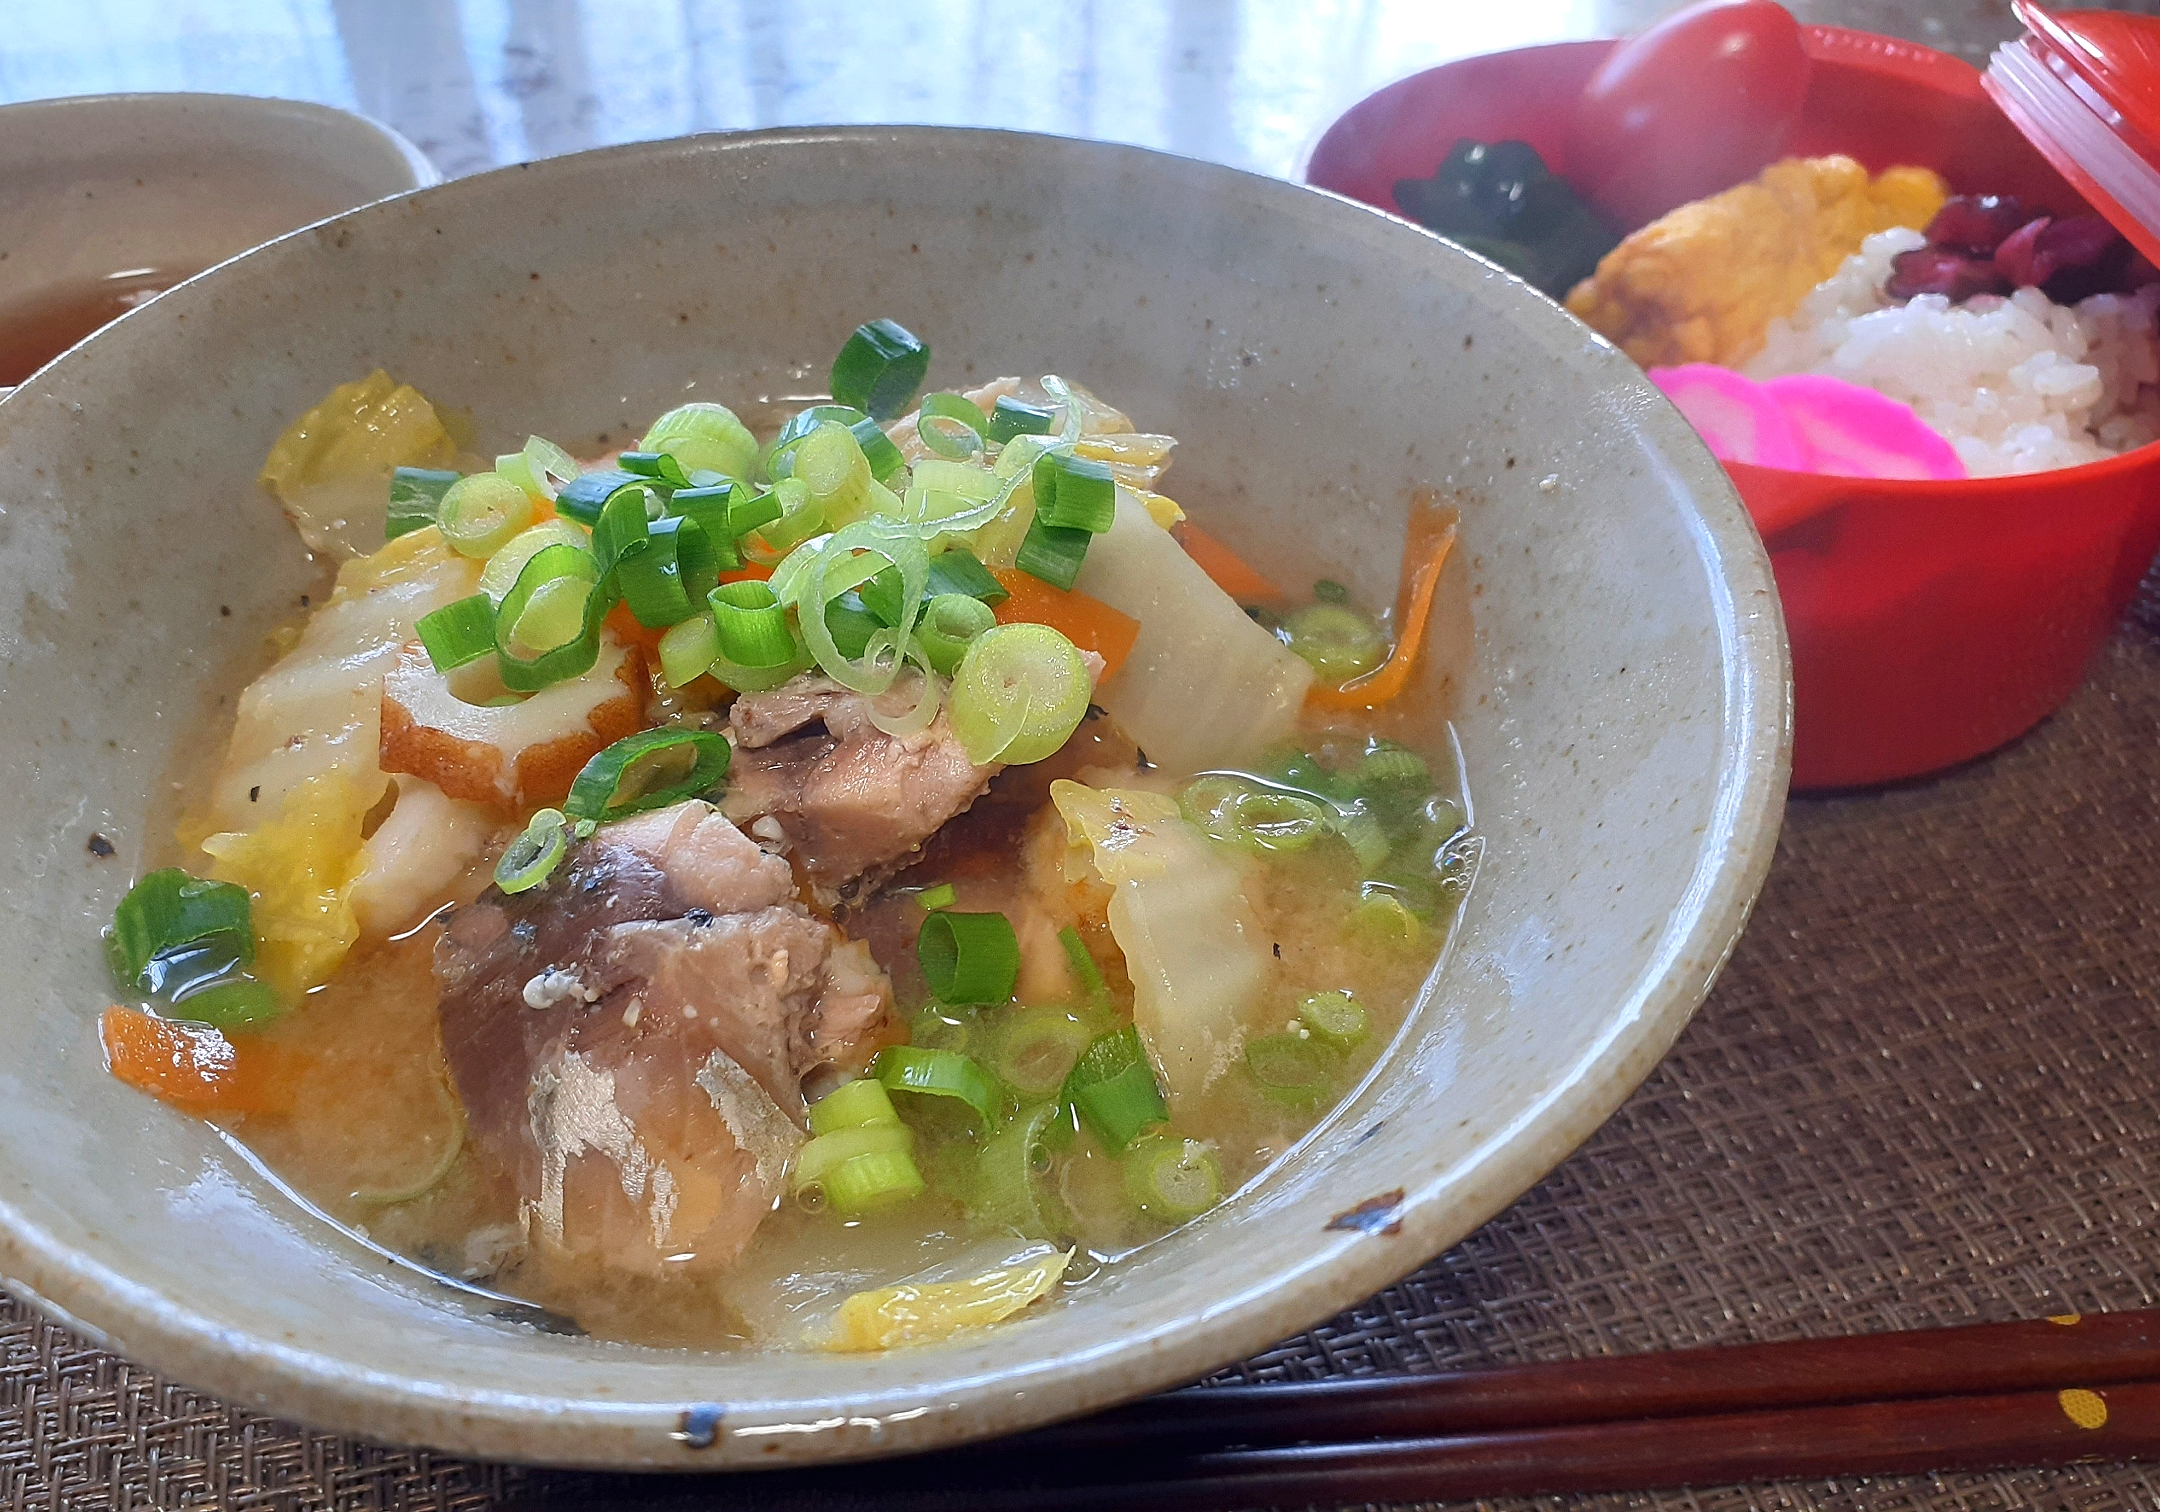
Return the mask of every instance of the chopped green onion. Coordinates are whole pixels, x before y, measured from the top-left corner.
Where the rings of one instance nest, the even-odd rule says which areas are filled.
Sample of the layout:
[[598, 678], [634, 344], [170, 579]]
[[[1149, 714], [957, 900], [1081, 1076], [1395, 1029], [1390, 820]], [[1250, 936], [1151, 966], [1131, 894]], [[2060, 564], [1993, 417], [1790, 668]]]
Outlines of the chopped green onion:
[[871, 636], [886, 627], [885, 622], [865, 606], [859, 594], [852, 591], [828, 602], [825, 619], [828, 631], [840, 655], [850, 661], [859, 660], [867, 649]]
[[416, 622], [415, 631], [436, 670], [447, 672], [495, 651], [495, 608], [485, 594], [476, 594], [427, 613]]
[[1358, 770], [1359, 780], [1367, 786], [1425, 787], [1431, 780], [1428, 764], [1415, 752], [1393, 743], [1381, 743], [1365, 755]]
[[738, 488], [731, 503], [729, 528], [733, 538], [738, 539], [761, 527], [781, 519], [783, 512], [782, 502], [774, 490], [754, 495], [746, 488]]
[[890, 1121], [870, 1122], [843, 1127], [818, 1134], [798, 1151], [791, 1175], [792, 1188], [799, 1194], [809, 1187], [822, 1186], [830, 1172], [863, 1156], [913, 1152], [915, 1134], [895, 1116]]
[[932, 1002], [918, 1012], [910, 1025], [909, 1043], [922, 1048], [947, 1049], [964, 1052], [970, 1051], [983, 1027], [983, 1014], [974, 1007], [960, 1007]]
[[711, 791], [720, 784], [728, 769], [732, 748], [724, 736], [676, 727], [641, 731], [614, 743], [591, 758], [574, 781], [562, 809], [572, 818], [604, 821], [670, 805]]
[[936, 672], [950, 677], [956, 671], [970, 644], [996, 624], [994, 611], [979, 599], [960, 593], [946, 593], [931, 599], [916, 632], [925, 658]]
[[1011, 996], [1019, 970], [1019, 950], [1013, 926], [1003, 913], [963, 913], [938, 910], [925, 919], [917, 940], [917, 956], [931, 993], [942, 1002], [958, 1004], [991, 1004], [1004, 1002]]
[[881, 484], [889, 479], [905, 465], [904, 457], [875, 418], [866, 418], [850, 427], [850, 432], [865, 456], [872, 478]]
[[693, 616], [669, 628], [661, 638], [658, 649], [664, 677], [670, 687], [683, 687], [711, 669], [719, 650], [718, 632], [713, 616], [707, 613]]
[[592, 549], [602, 576], [614, 570], [619, 562], [645, 546], [649, 539], [651, 524], [664, 513], [662, 498], [651, 480], [633, 477], [610, 493], [592, 524]]
[[963, 460], [983, 453], [988, 439], [989, 421], [978, 405], [958, 393], [940, 392], [925, 396], [918, 407], [917, 431], [925, 447], [939, 457], [955, 460]]
[[172, 990], [177, 962], [186, 951], [192, 979], [250, 965], [254, 958], [250, 895], [246, 888], [230, 883], [195, 878], [176, 867], [150, 872], [134, 885], [118, 906], [106, 942], [108, 960], [117, 982], [131, 990], [151, 993]]
[[[798, 629], [825, 675], [853, 691], [874, 695], [890, 690], [910, 655], [910, 640], [927, 576], [927, 556], [920, 540], [893, 534], [884, 520], [865, 520], [842, 528], [818, 549], [789, 557], [774, 574], [773, 589], [798, 610]], [[833, 600], [871, 580], [889, 565], [900, 569], [899, 623], [872, 632], [859, 656], [845, 656], [833, 637], [824, 611]], [[938, 689], [926, 675], [920, 709]], [[933, 703], [923, 722], [936, 712]]]
[[1099, 1009], [1108, 1007], [1110, 995], [1107, 984], [1096, 961], [1076, 926], [1067, 926], [1059, 932], [1058, 938], [1083, 992], [1090, 1004]]
[[1039, 516], [1032, 520], [1017, 553], [1015, 566], [1040, 580], [1067, 591], [1073, 589], [1093, 535], [1088, 530], [1050, 525]]
[[643, 477], [618, 469], [606, 469], [584, 474], [566, 485], [557, 495], [555, 505], [558, 514], [591, 528], [596, 525], [607, 502], [621, 489], [637, 487], [664, 494], [668, 490], [655, 479]]
[[1370, 1030], [1369, 1015], [1345, 991], [1332, 991], [1308, 995], [1300, 1001], [1298, 1019], [1315, 1039], [1334, 1050], [1347, 1052], [1363, 1042]]
[[985, 1128], [995, 1121], [999, 1100], [998, 1090], [991, 1076], [971, 1058], [956, 1051], [908, 1046], [890, 1046], [880, 1051], [872, 1065], [872, 1074], [890, 1092], [901, 1091], [956, 1100], [971, 1109]]
[[1319, 1103], [1331, 1077], [1326, 1048], [1305, 1036], [1288, 1032], [1256, 1037], [1246, 1042], [1245, 1057], [1248, 1073], [1270, 1099], [1301, 1109], [1310, 1109]]
[[1083, 1121], [1113, 1153], [1123, 1150], [1144, 1128], [1167, 1120], [1167, 1108], [1137, 1028], [1130, 1024], [1093, 1040], [1067, 1079], [1065, 1093]]
[[244, 973], [229, 978], [183, 987], [173, 995], [174, 1015], [190, 1021], [205, 1023], [225, 1032], [257, 1027], [279, 1016], [284, 1009], [274, 989], [268, 984]]
[[925, 889], [916, 896], [916, 901], [925, 911], [933, 911], [949, 907], [956, 901], [956, 891], [953, 884], [947, 882]]
[[[777, 504], [755, 512], [755, 517], [746, 519], [745, 501], [749, 491], [731, 479], [718, 484], [676, 491], [668, 500], [667, 515], [695, 521], [710, 544], [717, 570], [732, 570], [742, 562], [735, 545], [737, 537], [779, 515]], [[707, 588], [694, 592], [692, 597], [701, 599]]]
[[947, 594], [964, 594], [993, 606], [1005, 601], [1010, 594], [972, 552], [963, 547], [953, 547], [930, 556], [926, 592], [932, 598]]
[[553, 518], [524, 531], [488, 559], [479, 581], [479, 591], [498, 606], [533, 556], [549, 545], [568, 545], [580, 550], [589, 550], [589, 534], [567, 519]]
[[765, 474], [776, 480], [792, 475], [794, 454], [799, 444], [822, 424], [829, 423], [850, 427], [867, 417], [862, 410], [845, 404], [823, 404], [811, 406], [793, 416], [783, 425], [764, 457]]
[[1369, 619], [1344, 605], [1322, 602], [1302, 607], [1287, 618], [1282, 635], [1291, 650], [1308, 662], [1323, 681], [1339, 684], [1376, 670], [1388, 657], [1388, 643]]
[[1053, 1150], [1062, 1135], [1069, 1141], [1071, 1130], [1060, 1103], [1047, 1102], [1023, 1111], [983, 1144], [978, 1156], [968, 1203], [971, 1217], [980, 1225], [1012, 1229], [1030, 1237], [1047, 1238], [1067, 1231], [1071, 1219], [1046, 1180], [1053, 1165]]
[[855, 591], [864, 609], [875, 617], [880, 625], [890, 627], [898, 626], [906, 610], [903, 578], [897, 566], [887, 566], [877, 572]]
[[1085, 663], [1071, 641], [1050, 626], [1028, 623], [997, 625], [978, 635], [967, 648], [954, 677], [949, 718], [970, 760], [981, 766], [997, 761], [1015, 765], [1040, 761], [1060, 750], [1085, 716], [1092, 690]]
[[565, 815], [559, 810], [544, 808], [533, 815], [524, 831], [512, 840], [497, 863], [494, 873], [495, 884], [503, 893], [513, 895], [543, 885], [566, 854], [569, 841]]
[[841, 1084], [809, 1108], [809, 1123], [814, 1135], [823, 1135], [846, 1129], [874, 1125], [898, 1126], [901, 1121], [882, 1083], [875, 1078], [865, 1077]]
[[598, 567], [591, 553], [569, 545], [548, 545], [529, 559], [498, 609], [495, 628], [498, 665], [505, 687], [516, 692], [533, 692], [589, 671], [598, 659], [600, 623], [608, 608], [608, 596], [600, 590]]
[[824, 508], [814, 500], [807, 485], [797, 478], [787, 476], [774, 484], [771, 499], [782, 510], [778, 518], [755, 534], [754, 543], [770, 554], [782, 554], [826, 528]]
[[1146, 1215], [1170, 1223], [1186, 1221], [1213, 1207], [1221, 1199], [1222, 1175], [1213, 1152], [1198, 1140], [1166, 1134], [1144, 1137], [1119, 1159], [1128, 1195]]
[[812, 501], [822, 510], [827, 521], [846, 523], [864, 514], [873, 471], [853, 433], [841, 425], [823, 424], [802, 441], [794, 456], [792, 476], [808, 487]]
[[716, 586], [707, 597], [718, 632], [718, 655], [738, 666], [759, 669], [779, 666], [794, 661], [798, 649], [787, 624], [786, 611], [767, 581], [745, 580]]
[[386, 540], [438, 522], [443, 495], [461, 478], [457, 471], [399, 467], [392, 474], [386, 523]]
[[856, 1216], [896, 1206], [920, 1196], [927, 1188], [911, 1154], [903, 1150], [861, 1155], [843, 1163], [826, 1173], [821, 1184], [825, 1200], [842, 1216]]
[[1021, 435], [1042, 435], [1051, 432], [1056, 420], [1054, 410], [1037, 407], [1009, 397], [998, 397], [988, 419], [988, 437], [991, 442], [1002, 445]]
[[542, 437], [529, 435], [520, 452], [497, 456], [495, 471], [516, 484], [534, 500], [550, 504], [562, 487], [580, 476], [580, 468], [565, 450]]
[[688, 470], [709, 470], [731, 478], [747, 478], [756, 463], [759, 447], [753, 434], [730, 409], [717, 403], [695, 402], [672, 409], [658, 418], [639, 443], [641, 453], [666, 452]]
[[931, 357], [930, 349], [906, 329], [886, 318], [859, 326], [844, 345], [833, 364], [829, 386], [837, 401], [856, 407], [881, 420], [895, 419], [909, 408], [926, 375]]
[[991, 1069], [1026, 1099], [1054, 1098], [1095, 1035], [1092, 1026], [1062, 1007], [1037, 1007], [1008, 1015], [1001, 1026]]
[[688, 516], [672, 516], [649, 525], [649, 534], [657, 541], [672, 535], [681, 584], [694, 609], [703, 605], [708, 594], [718, 585], [720, 572], [740, 567], [741, 561], [732, 539], [724, 535], [716, 537], [704, 529], [701, 523]]
[[1362, 890], [1361, 900], [1354, 906], [1345, 922], [1351, 932], [1389, 946], [1415, 945], [1424, 937], [1424, 923], [1405, 903], [1399, 894], [1367, 884]]
[[718, 581], [718, 562], [702, 529], [694, 519], [671, 517], [649, 523], [645, 542], [616, 563], [617, 579], [623, 598], [640, 624], [649, 628], [664, 629], [690, 618]]
[[1038, 458], [1031, 469], [1036, 519], [1046, 527], [1064, 528], [1099, 534], [1110, 529], [1115, 513], [1115, 480], [1108, 467], [1101, 462], [1054, 451]]
[[491, 556], [524, 528], [531, 513], [531, 499], [520, 486], [494, 472], [465, 476], [449, 487], [442, 498], [438, 519], [445, 541], [461, 555], [479, 560]]
[[1210, 773], [1189, 784], [1178, 796], [1182, 816], [1212, 839], [1258, 853], [1273, 854], [1300, 851], [1338, 828], [1336, 809], [1306, 794], [1265, 785], [1237, 775]]
[[628, 451], [618, 455], [616, 462], [620, 470], [642, 477], [658, 480], [673, 490], [692, 486], [682, 462], [667, 451]]
[[1327, 578], [1314, 581], [1312, 592], [1315, 601], [1336, 604], [1346, 604], [1350, 598], [1347, 587], [1339, 582]]
[[1378, 867], [1387, 859], [1392, 847], [1383, 825], [1361, 799], [1347, 805], [1337, 805], [1334, 827], [1354, 853], [1361, 867], [1368, 871]]

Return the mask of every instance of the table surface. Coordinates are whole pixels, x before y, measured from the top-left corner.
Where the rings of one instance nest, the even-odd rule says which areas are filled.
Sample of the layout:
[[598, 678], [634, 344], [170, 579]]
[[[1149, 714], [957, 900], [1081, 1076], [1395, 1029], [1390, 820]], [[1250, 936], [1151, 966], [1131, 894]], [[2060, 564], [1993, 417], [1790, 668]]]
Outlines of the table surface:
[[[2156, 1304], [2147, 1265], [2160, 1215], [2160, 842], [2150, 824], [2160, 793], [2160, 612], [2149, 593], [2069, 707], [2011, 750], [1940, 779], [1877, 794], [1796, 801], [1757, 920], [1716, 992], [1659, 1072], [1579, 1154], [1488, 1228], [1353, 1312], [1225, 1375], [1245, 1379], [1436, 1367]], [[698, 130], [832, 122], [932, 122], [1022, 128], [1133, 142], [1286, 176], [1336, 113], [1380, 83], [1447, 59], [1512, 45], [1632, 31], [1667, 8], [1665, 0], [1125, 0], [1021, 8], [979, 0], [881, 6], [804, 0], [0, 0], [0, 101], [102, 91], [192, 89], [292, 96], [363, 111], [401, 130], [451, 175], [582, 148]], [[245, 1414], [100, 1352], [0, 1295], [0, 1510], [166, 1506], [484, 1508], [504, 1498], [576, 1506], [596, 1489], [582, 1480], [351, 1443]], [[2061, 1472], [1814, 1483], [1536, 1504], [1581, 1509], [2127, 1509], [2160, 1506], [2160, 1483], [2136, 1466]], [[1980, 60], [2014, 29], [2005, 0], [1805, 0], [1801, 17], [1896, 33]], [[824, 1506], [770, 1484], [712, 1489], [712, 1506]]]

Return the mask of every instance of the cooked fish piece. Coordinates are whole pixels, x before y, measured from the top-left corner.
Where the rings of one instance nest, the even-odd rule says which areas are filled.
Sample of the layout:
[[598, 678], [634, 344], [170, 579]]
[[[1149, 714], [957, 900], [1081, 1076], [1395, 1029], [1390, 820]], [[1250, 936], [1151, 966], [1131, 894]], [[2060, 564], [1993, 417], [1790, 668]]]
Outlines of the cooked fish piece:
[[891, 985], [866, 954], [796, 900], [791, 872], [705, 804], [694, 802], [611, 824], [574, 849], [544, 886], [510, 897], [493, 889], [452, 917], [435, 952], [445, 1056], [465, 1105], [474, 1146], [513, 1177], [530, 1241], [546, 1250], [636, 1272], [725, 1266], [737, 1257], [781, 1194], [789, 1160], [806, 1137], [805, 1076], [861, 1070], [891, 1032]]
[[941, 712], [929, 727], [913, 736], [889, 736], [872, 722], [866, 697], [808, 673], [768, 692], [742, 695], [729, 715], [736, 744], [723, 810], [755, 835], [786, 844], [820, 904], [830, 908], [861, 901], [918, 854], [925, 841], [974, 802], [1001, 767], [972, 763]]

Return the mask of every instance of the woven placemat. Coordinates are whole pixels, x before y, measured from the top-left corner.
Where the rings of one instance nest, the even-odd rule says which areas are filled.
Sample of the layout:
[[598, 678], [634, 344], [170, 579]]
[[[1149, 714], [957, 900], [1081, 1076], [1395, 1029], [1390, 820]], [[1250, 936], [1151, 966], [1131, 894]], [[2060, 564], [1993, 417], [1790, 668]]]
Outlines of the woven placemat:
[[[1584, 1148], [1507, 1213], [1397, 1287], [1219, 1378], [1259, 1380], [1456, 1366], [2155, 1305], [2160, 1216], [2160, 596], [2153, 582], [2070, 705], [2010, 750], [1938, 779], [1866, 795], [1795, 800], [1756, 919], [1709, 1001], [1656, 1074]], [[487, 1466], [356, 1444], [243, 1413], [100, 1352], [0, 1298], [0, 1509], [140, 1507], [483, 1509], [504, 1498], [574, 1507], [592, 1488], [583, 1476]], [[1604, 1509], [2149, 1509], [2160, 1505], [2160, 1466], [1776, 1485], [1538, 1503]], [[772, 1489], [715, 1483], [713, 1506], [778, 1508]]]

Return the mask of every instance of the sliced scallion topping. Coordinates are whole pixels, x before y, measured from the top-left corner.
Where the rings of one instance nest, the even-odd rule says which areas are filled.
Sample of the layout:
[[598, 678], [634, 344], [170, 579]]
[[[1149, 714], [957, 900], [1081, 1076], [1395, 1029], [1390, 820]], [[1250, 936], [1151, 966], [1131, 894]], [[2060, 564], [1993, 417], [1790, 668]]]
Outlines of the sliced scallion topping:
[[1003, 913], [961, 913], [942, 909], [927, 916], [917, 939], [917, 956], [931, 994], [942, 1002], [963, 1005], [1003, 1003], [1011, 996], [1018, 975], [1019, 949], [1012, 925]]
[[1092, 1041], [1066, 1080], [1065, 1094], [1082, 1119], [1113, 1153], [1121, 1151], [1148, 1126], [1166, 1121], [1168, 1110], [1137, 1028], [1129, 1024]]
[[755, 668], [777, 667], [796, 658], [796, 643], [787, 623], [786, 611], [768, 582], [747, 580], [720, 585], [711, 591], [708, 601], [717, 626], [718, 655], [739, 666]]
[[1062, 590], [1070, 591], [1075, 584], [1092, 538], [1088, 530], [1050, 525], [1038, 516], [1030, 524], [1016, 556], [1015, 565], [1021, 570]]
[[867, 647], [871, 636], [887, 626], [885, 621], [867, 607], [859, 594], [852, 591], [830, 601], [826, 607], [825, 622], [834, 645], [842, 657], [852, 661], [861, 659]]
[[909, 409], [926, 375], [931, 357], [930, 349], [910, 332], [889, 319], [879, 319], [858, 327], [841, 349], [832, 366], [830, 386], [835, 399], [881, 420], [895, 419]]
[[939, 457], [962, 461], [985, 451], [989, 430], [989, 420], [976, 404], [956, 392], [940, 392], [925, 396], [919, 407], [917, 430], [926, 448]]
[[711, 668], [719, 650], [718, 632], [713, 616], [707, 613], [693, 616], [669, 628], [660, 640], [658, 651], [664, 677], [670, 687], [679, 688], [702, 676]]
[[[736, 545], [737, 537], [777, 516], [777, 506], [752, 518], [745, 505], [749, 490], [732, 480], [723, 480], [719, 483], [675, 492], [666, 504], [669, 516], [695, 521], [707, 541], [717, 571], [733, 570], [742, 564]], [[702, 589], [693, 588], [693, 597], [700, 599], [712, 585], [708, 584]]]
[[1095, 1037], [1090, 1025], [1063, 1007], [1036, 1007], [1009, 1014], [1001, 1026], [992, 1066], [1001, 1079], [1028, 1100], [1056, 1096], [1079, 1058]]
[[223, 971], [251, 964], [255, 954], [248, 889], [229, 883], [195, 878], [176, 867], [150, 872], [134, 885], [118, 906], [106, 942], [108, 960], [116, 980], [128, 990], [154, 993], [172, 989], [170, 963], [184, 951], [190, 956], [190, 977], [216, 973], [204, 970], [215, 960]]
[[1213, 1151], [1199, 1141], [1163, 1133], [1142, 1138], [1119, 1158], [1127, 1193], [1144, 1214], [1167, 1223], [1187, 1221], [1214, 1206], [1221, 1199], [1222, 1175]]
[[783, 509], [781, 501], [774, 491], [754, 495], [748, 488], [738, 487], [732, 499], [730, 512], [729, 527], [732, 537], [738, 539], [782, 517]]
[[1248, 1073], [1270, 1099], [1302, 1110], [1317, 1106], [1331, 1079], [1330, 1051], [1310, 1038], [1287, 1032], [1256, 1037], [1246, 1042], [1245, 1057]]
[[1284, 623], [1284, 637], [1290, 649], [1309, 663], [1323, 681], [1339, 684], [1374, 671], [1387, 659], [1389, 648], [1386, 639], [1369, 619], [1344, 604], [1317, 602], [1293, 612]]
[[838, 1165], [823, 1177], [824, 1200], [841, 1216], [855, 1216], [900, 1205], [921, 1195], [927, 1187], [911, 1154], [901, 1150], [862, 1155]]
[[713, 791], [727, 774], [732, 747], [723, 736], [675, 727], [642, 731], [611, 744], [593, 757], [579, 773], [562, 808], [570, 818], [603, 821], [662, 807]]
[[540, 436], [529, 436], [521, 452], [497, 456], [495, 471], [519, 486], [534, 500], [550, 504], [562, 487], [579, 476], [581, 469], [565, 450]]
[[814, 1135], [822, 1135], [843, 1129], [875, 1125], [898, 1125], [901, 1121], [882, 1083], [874, 1078], [867, 1077], [843, 1083], [810, 1106], [809, 1113], [810, 1128]]
[[565, 486], [556, 496], [555, 505], [558, 514], [591, 528], [596, 525], [607, 502], [622, 489], [633, 487], [648, 489], [664, 494], [670, 491], [660, 479], [641, 476], [616, 468], [586, 473]]
[[926, 593], [933, 597], [946, 594], [965, 594], [993, 607], [1009, 598], [1008, 592], [973, 553], [963, 547], [954, 547], [938, 553], [929, 559]]
[[794, 456], [792, 477], [808, 488], [812, 500], [829, 523], [845, 523], [858, 518], [866, 511], [873, 471], [853, 433], [845, 426], [829, 423], [821, 425], [802, 441]]
[[1037, 458], [1031, 473], [1037, 521], [1046, 526], [1078, 530], [1097, 535], [1109, 529], [1114, 519], [1115, 483], [1108, 466], [1100, 462], [1055, 451]]
[[598, 659], [600, 624], [608, 607], [608, 597], [601, 589], [599, 568], [591, 553], [575, 546], [552, 543], [532, 555], [496, 611], [495, 638], [499, 670], [505, 686], [513, 692], [533, 692], [589, 671]]
[[811, 1187], [821, 1187], [830, 1173], [852, 1161], [868, 1155], [911, 1152], [915, 1141], [913, 1131], [895, 1117], [889, 1122], [870, 1122], [838, 1128], [815, 1136], [797, 1153], [791, 1176], [792, 1186], [798, 1194]]
[[759, 447], [753, 434], [730, 409], [717, 403], [696, 402], [668, 411], [657, 419], [639, 443], [640, 452], [667, 452], [687, 470], [709, 470], [731, 478], [747, 478], [756, 463]]
[[415, 630], [435, 669], [446, 673], [495, 651], [495, 607], [485, 593], [477, 593], [426, 614], [416, 622]]
[[[689, 579], [694, 573], [708, 593], [717, 582], [718, 568], [696, 521], [670, 517], [650, 523], [646, 540], [616, 564], [617, 579], [623, 598], [640, 624], [649, 628], [664, 629], [691, 617], [704, 595], [692, 595]], [[681, 559], [686, 550], [692, 560], [687, 564]]]
[[1068, 926], [1059, 932], [1058, 938], [1086, 1000], [1097, 1009], [1107, 1008], [1110, 1000], [1109, 989], [1098, 965], [1076, 926]]
[[1314, 1038], [1334, 1050], [1347, 1052], [1363, 1042], [1369, 1033], [1370, 1023], [1367, 1011], [1343, 991], [1332, 991], [1308, 995], [1299, 1002], [1298, 1019]]
[[956, 900], [956, 890], [953, 884], [948, 882], [925, 889], [916, 895], [915, 902], [927, 912], [950, 907]]
[[544, 884], [566, 854], [569, 843], [568, 823], [562, 811], [545, 807], [533, 815], [524, 831], [514, 838], [499, 859], [494, 872], [495, 885], [505, 894], [522, 893]]
[[531, 516], [531, 498], [519, 485], [493, 471], [464, 477], [445, 491], [438, 518], [445, 542], [461, 555], [482, 560], [492, 556], [527, 526]]
[[566, 545], [582, 550], [588, 549], [590, 537], [586, 531], [568, 520], [556, 518], [547, 520], [521, 533], [487, 560], [479, 581], [479, 591], [497, 605], [506, 596], [531, 558], [549, 545]]
[[1010, 1228], [1030, 1237], [1047, 1238], [1066, 1232], [1071, 1218], [1046, 1178], [1051, 1174], [1054, 1147], [1071, 1139], [1071, 1125], [1058, 1102], [1047, 1102], [1022, 1111], [983, 1145], [977, 1159], [968, 1205], [971, 1217], [984, 1228]]
[[691, 484], [683, 463], [667, 451], [634, 451], [619, 454], [615, 462], [621, 470], [638, 476], [657, 480], [671, 489], [688, 488]]
[[225, 1032], [259, 1027], [280, 1016], [284, 1008], [275, 990], [267, 983], [245, 974], [236, 974], [220, 980], [200, 981], [173, 993], [173, 1016], [209, 1025]]
[[1050, 432], [1057, 421], [1053, 410], [1037, 407], [1007, 396], [996, 399], [988, 421], [988, 437], [991, 442], [1002, 445], [1021, 435], [1042, 435]]
[[1041, 761], [1062, 747], [1085, 716], [1092, 690], [1084, 661], [1070, 640], [1050, 626], [1015, 622], [986, 629], [969, 644], [953, 678], [949, 718], [970, 760], [981, 766], [996, 762], [1018, 765]]
[[440, 505], [445, 494], [461, 477], [456, 471], [405, 467], [398, 467], [393, 472], [390, 484], [385, 539], [394, 539], [403, 534], [438, 522]]
[[883, 484], [905, 465], [904, 457], [897, 446], [887, 435], [876, 419], [867, 418], [850, 427], [850, 432], [865, 456], [873, 479]]
[[916, 633], [926, 660], [940, 674], [950, 676], [957, 670], [970, 644], [995, 624], [995, 615], [990, 606], [975, 597], [949, 592], [930, 599]]
[[1000, 1098], [993, 1078], [971, 1058], [956, 1051], [892, 1045], [881, 1051], [872, 1065], [872, 1072], [889, 1092], [901, 1091], [956, 1100], [971, 1109], [985, 1127], [995, 1123]]

